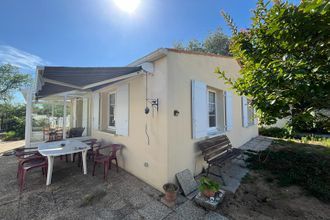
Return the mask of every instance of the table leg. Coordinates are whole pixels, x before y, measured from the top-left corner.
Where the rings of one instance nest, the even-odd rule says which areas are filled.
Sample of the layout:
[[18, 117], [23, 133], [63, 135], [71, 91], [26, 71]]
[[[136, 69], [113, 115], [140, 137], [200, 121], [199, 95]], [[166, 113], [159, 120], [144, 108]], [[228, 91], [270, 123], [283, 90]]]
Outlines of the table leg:
[[82, 151], [82, 156], [83, 164], [83, 168], [84, 174], [87, 174], [87, 158], [86, 160], [87, 156], [87, 151], [85, 150], [86, 151]]
[[54, 157], [52, 156], [47, 156], [48, 162], [48, 169], [47, 176], [47, 180], [46, 184], [47, 186], [51, 184], [52, 174], [54, 161]]

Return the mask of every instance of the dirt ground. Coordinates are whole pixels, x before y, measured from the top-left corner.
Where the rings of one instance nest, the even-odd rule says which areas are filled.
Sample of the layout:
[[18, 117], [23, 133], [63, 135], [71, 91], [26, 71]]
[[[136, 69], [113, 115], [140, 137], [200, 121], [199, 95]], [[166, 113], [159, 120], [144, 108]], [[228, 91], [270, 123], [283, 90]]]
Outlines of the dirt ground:
[[326, 219], [330, 219], [330, 204], [326, 204], [315, 198], [316, 197], [309, 196], [300, 188], [295, 186], [287, 187], [279, 187], [270, 174], [264, 171], [251, 171], [244, 179], [240, 187], [235, 194], [227, 195], [220, 208], [221, 212], [230, 219], [251, 219], [255, 220], [258, 219], [262, 220], [275, 219], [285, 220], [292, 219], [306, 220], [319, 219], [317, 220]]

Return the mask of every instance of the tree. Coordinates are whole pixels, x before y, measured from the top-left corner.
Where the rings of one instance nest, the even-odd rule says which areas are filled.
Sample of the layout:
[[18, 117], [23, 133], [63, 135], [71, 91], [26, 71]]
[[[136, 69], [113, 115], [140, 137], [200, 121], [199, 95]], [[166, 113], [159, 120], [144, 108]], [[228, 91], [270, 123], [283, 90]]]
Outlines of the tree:
[[221, 28], [219, 28], [215, 31], [210, 33], [207, 37], [203, 42], [201, 42], [195, 39], [189, 41], [186, 47], [182, 42], [181, 42], [174, 44], [174, 48], [179, 49], [190, 51], [203, 52], [216, 54], [223, 55], [229, 55], [229, 44], [230, 40], [228, 36], [227, 36], [222, 32]]
[[24, 138], [25, 126], [25, 105], [20, 104], [16, 104], [14, 105], [10, 103], [0, 103], [0, 129], [1, 131], [12, 132], [12, 138], [16, 139], [16, 138], [20, 139]]
[[[253, 14], [251, 27], [244, 31], [238, 31], [231, 17], [227, 13], [222, 13], [233, 33], [230, 46], [231, 54], [241, 63], [240, 77], [236, 79], [229, 78], [219, 67], [216, 71], [238, 94], [251, 97], [253, 106], [257, 109], [262, 123], [269, 124], [274, 123], [276, 119], [290, 116], [292, 126], [298, 130], [302, 122], [311, 127], [314, 122], [320, 118], [322, 110], [330, 107], [330, 26], [330, 1], [314, 0], [306, 0], [297, 5], [286, 2], [277, 1], [273, 4], [259, 0]], [[326, 117], [327, 123], [330, 117]]]
[[23, 86], [27, 85], [30, 81], [30, 77], [28, 74], [24, 74], [20, 73], [18, 67], [13, 66], [9, 64], [5, 64], [0, 66], [0, 101], [7, 101], [9, 100], [11, 96], [11, 92]]

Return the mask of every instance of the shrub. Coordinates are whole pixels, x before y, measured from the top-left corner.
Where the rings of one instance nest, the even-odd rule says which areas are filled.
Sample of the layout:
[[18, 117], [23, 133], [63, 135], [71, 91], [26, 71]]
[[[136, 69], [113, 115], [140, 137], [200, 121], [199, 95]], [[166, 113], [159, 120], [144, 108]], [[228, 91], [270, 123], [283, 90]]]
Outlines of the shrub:
[[8, 141], [17, 140], [16, 134], [17, 135], [15, 131], [7, 131], [9, 132], [5, 132], [5, 134], [3, 138], [4, 141]]
[[268, 128], [262, 127], [260, 128], [259, 129], [259, 134], [265, 136], [281, 138], [286, 138], [290, 137], [290, 132], [285, 128], [272, 127]]

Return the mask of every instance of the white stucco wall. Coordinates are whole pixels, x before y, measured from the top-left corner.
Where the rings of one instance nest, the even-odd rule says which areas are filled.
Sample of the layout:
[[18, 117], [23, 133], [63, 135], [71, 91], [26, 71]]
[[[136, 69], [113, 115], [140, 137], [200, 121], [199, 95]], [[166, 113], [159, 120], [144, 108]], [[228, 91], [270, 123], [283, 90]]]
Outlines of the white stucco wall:
[[[192, 139], [191, 106], [191, 80], [197, 80], [202, 81], [211, 87], [224, 91], [229, 89], [223, 80], [218, 79], [218, 75], [214, 73], [216, 67], [219, 66], [228, 73], [234, 76], [238, 74], [240, 67], [234, 59], [225, 57], [200, 55], [174, 52], [169, 52], [168, 57], [168, 69], [169, 79], [168, 96], [169, 100], [168, 111], [169, 116], [168, 127], [168, 177], [169, 181], [175, 181], [174, 174], [188, 168], [192, 173], [196, 174], [200, 172], [204, 164], [201, 153], [194, 144], [199, 140]], [[234, 147], [240, 146], [254, 137], [258, 135], [258, 130], [256, 124], [245, 129], [242, 125], [241, 98], [235, 94], [233, 96], [233, 127], [231, 131], [225, 132], [228, 136]], [[174, 118], [173, 114], [174, 109], [180, 111], [180, 115]]]
[[[205, 82], [208, 86], [213, 87], [221, 92], [228, 90], [228, 86], [213, 72], [218, 65], [227, 72], [234, 75], [238, 73], [240, 67], [234, 59], [215, 56], [210, 56], [173, 52], [169, 51], [168, 55], [154, 62], [155, 66], [155, 73], [149, 77], [148, 84], [148, 98], [159, 98], [159, 111], [152, 116], [152, 110], [148, 116], [144, 115], [145, 101], [145, 77], [141, 76], [129, 81], [129, 94], [130, 98], [129, 107], [129, 136], [118, 136], [105, 132], [92, 129], [92, 136], [102, 140], [108, 143], [120, 143], [125, 146], [119, 159], [121, 167], [146, 182], [162, 191], [162, 185], [169, 181], [175, 181], [175, 174], [187, 168], [191, 170], [195, 175], [200, 172], [204, 164], [200, 152], [195, 145], [198, 140], [192, 139], [191, 113], [191, 80], [197, 80]], [[234, 94], [233, 97], [233, 126], [232, 130], [226, 133], [234, 146], [238, 147], [257, 135], [258, 131], [256, 125], [244, 129], [242, 125], [241, 102], [241, 98]], [[111, 91], [115, 90], [117, 86], [111, 86], [102, 90], [101, 100], [103, 101], [101, 112], [107, 112], [107, 94]], [[101, 126], [106, 129], [106, 124], [108, 120], [107, 116], [101, 116]], [[150, 145], [147, 144], [145, 130], [146, 121], [148, 128], [148, 133], [150, 137]], [[178, 117], [174, 117], [173, 110], [178, 110], [180, 113]], [[224, 120], [220, 116], [218, 120]], [[144, 165], [148, 162], [148, 168]], [[217, 104], [221, 105], [221, 101]]]
[[[167, 172], [168, 168], [167, 151], [168, 142], [167, 137], [167, 95], [166, 91], [167, 85], [167, 64], [166, 57], [155, 62], [155, 73], [148, 76], [148, 98], [159, 98], [160, 102], [159, 111], [154, 111], [154, 115], [152, 115], [152, 109], [147, 116], [144, 114], [145, 104], [145, 75], [142, 75], [128, 82], [129, 84], [129, 136], [119, 136], [93, 129], [92, 136], [102, 140], [108, 143], [120, 143], [125, 146], [120, 156], [119, 162], [121, 167], [144, 181], [160, 190], [162, 189], [162, 185], [167, 181]], [[107, 96], [108, 92], [115, 90], [117, 86], [111, 86], [102, 90], [101, 100], [103, 101], [101, 112], [104, 112], [100, 118], [102, 127], [105, 128], [108, 120], [107, 113]], [[147, 144], [147, 140], [145, 132], [145, 126], [147, 122], [148, 132], [150, 139], [150, 145]], [[144, 165], [148, 162], [148, 168]]]

